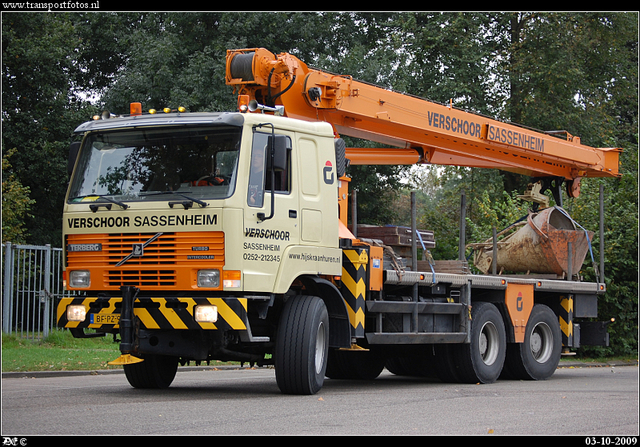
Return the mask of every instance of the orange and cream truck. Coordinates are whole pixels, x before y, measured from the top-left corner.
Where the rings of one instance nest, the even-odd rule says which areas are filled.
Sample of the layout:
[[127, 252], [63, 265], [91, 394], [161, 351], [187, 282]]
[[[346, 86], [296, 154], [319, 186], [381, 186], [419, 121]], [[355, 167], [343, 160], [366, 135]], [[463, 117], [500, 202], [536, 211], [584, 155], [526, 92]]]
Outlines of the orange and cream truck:
[[[597, 282], [583, 282], [579, 271], [591, 247], [593, 233], [583, 229], [561, 208], [561, 184], [575, 198], [582, 177], [617, 177], [619, 148], [590, 148], [569, 134], [561, 138], [492, 119], [311, 68], [292, 55], [257, 48], [227, 51], [227, 82], [238, 96], [238, 112], [189, 113], [181, 109], [143, 112], [140, 103], [133, 103], [129, 116], [104, 115], [79, 126], [69, 152], [70, 183], [64, 206], [64, 279], [74, 296], [59, 300], [57, 324], [79, 337], [114, 335], [122, 355], [112, 363], [122, 364], [129, 383], [135, 387], [165, 388], [172, 383], [179, 365], [219, 360], [274, 366], [277, 384], [283, 393], [314, 394], [328, 378], [375, 379], [385, 367], [396, 374], [419, 375], [435, 374], [444, 381], [491, 383], [499, 378], [546, 379], [552, 375], [563, 352], [584, 344], [607, 344], [606, 323], [579, 320], [597, 317], [597, 297], [606, 292], [601, 264]], [[438, 164], [503, 169], [533, 177], [527, 196], [535, 203], [534, 210], [510, 236], [476, 247], [478, 274], [463, 261], [418, 261], [417, 250], [428, 251], [414, 223], [404, 236], [411, 250], [400, 255], [398, 245], [381, 235], [363, 232], [371, 228], [350, 221], [348, 164]], [[389, 148], [347, 148], [341, 135], [385, 143]], [[551, 189], [557, 204], [550, 208], [544, 190]]]

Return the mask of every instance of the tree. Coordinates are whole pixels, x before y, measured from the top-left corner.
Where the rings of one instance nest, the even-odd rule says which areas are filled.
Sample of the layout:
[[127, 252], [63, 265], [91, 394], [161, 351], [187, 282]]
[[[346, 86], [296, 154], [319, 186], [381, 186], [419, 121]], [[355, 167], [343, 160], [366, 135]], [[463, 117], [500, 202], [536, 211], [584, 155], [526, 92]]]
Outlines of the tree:
[[61, 241], [61, 206], [68, 179], [66, 168], [68, 146], [73, 128], [91, 115], [85, 102], [75, 94], [80, 90], [75, 78], [78, 70], [74, 63], [79, 42], [68, 14], [42, 14], [4, 13], [2, 22], [3, 62], [2, 92], [3, 96], [3, 125], [2, 140], [3, 154], [14, 147], [16, 151], [9, 156], [16, 180], [29, 189], [35, 203], [24, 223], [29, 242], [36, 244], [52, 243], [56, 245]]
[[[60, 242], [62, 206], [67, 182], [66, 166], [68, 143], [74, 127], [104, 108], [116, 113], [128, 113], [129, 102], [141, 101], [145, 109], [184, 106], [191, 111], [236, 110], [236, 99], [224, 82], [226, 49], [264, 47], [274, 52], [291, 52], [310, 65], [403, 92], [538, 129], [567, 131], [593, 147], [624, 147], [621, 162], [624, 174], [620, 180], [584, 179], [581, 199], [565, 199], [565, 205], [586, 228], [598, 228], [592, 202], [601, 182], [607, 190], [607, 293], [600, 316], [625, 315], [611, 327], [625, 349], [638, 341], [632, 337], [637, 303], [637, 74], [638, 13], [541, 13], [529, 12], [455, 13], [265, 12], [138, 13], [3, 13], [3, 119], [2, 148], [9, 166], [3, 178], [30, 190], [31, 211], [13, 215], [23, 223], [27, 242], [37, 244]], [[420, 227], [436, 230], [436, 255], [445, 258], [457, 257], [459, 194], [464, 190], [467, 196], [468, 238], [510, 219], [520, 208], [511, 191], [521, 191], [529, 179], [507, 173], [476, 168], [434, 167], [422, 185]], [[406, 220], [397, 204], [407, 201], [400, 182], [407, 169], [397, 167], [351, 167], [352, 188], [357, 188], [361, 222], [379, 223]], [[370, 146], [370, 142], [350, 140], [349, 145]], [[8, 228], [10, 215], [3, 212], [3, 228]], [[18, 196], [27, 193], [16, 185]]]
[[30, 191], [28, 187], [24, 187], [17, 179], [8, 160], [8, 158], [16, 151], [13, 149], [4, 154], [2, 158], [2, 171], [3, 175], [2, 186], [2, 242], [25, 243], [27, 235], [24, 226], [24, 221], [27, 214], [30, 210], [35, 201], [29, 198]]

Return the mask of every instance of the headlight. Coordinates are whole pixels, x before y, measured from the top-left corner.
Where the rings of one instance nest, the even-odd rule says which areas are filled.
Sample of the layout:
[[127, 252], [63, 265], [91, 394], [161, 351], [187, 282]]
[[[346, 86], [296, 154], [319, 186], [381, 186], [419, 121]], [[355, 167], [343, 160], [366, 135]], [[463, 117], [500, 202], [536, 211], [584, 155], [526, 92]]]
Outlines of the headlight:
[[69, 286], [75, 288], [86, 288], [90, 286], [90, 272], [85, 270], [74, 270], [69, 273]]
[[194, 313], [194, 317], [196, 322], [200, 322], [215, 323], [217, 320], [218, 314], [217, 310], [217, 306], [213, 305], [196, 305]]
[[80, 322], [85, 320], [86, 316], [86, 309], [84, 305], [68, 305], [66, 311], [67, 321], [76, 321]]
[[200, 287], [214, 288], [218, 288], [220, 283], [220, 274], [219, 270], [198, 270], [197, 275], [197, 286]]

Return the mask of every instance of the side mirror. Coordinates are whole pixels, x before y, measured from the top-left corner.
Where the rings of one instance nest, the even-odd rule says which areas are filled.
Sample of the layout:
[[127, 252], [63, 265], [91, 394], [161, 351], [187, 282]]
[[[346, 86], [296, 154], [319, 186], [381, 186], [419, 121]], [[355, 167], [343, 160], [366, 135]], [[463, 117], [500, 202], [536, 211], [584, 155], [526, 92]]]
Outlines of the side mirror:
[[81, 144], [81, 141], [75, 141], [70, 144], [68, 160], [67, 169], [68, 174], [71, 175], [76, 161]]
[[[273, 167], [274, 171], [285, 171], [287, 167], [288, 151], [291, 151], [290, 140], [287, 136], [281, 135], [269, 136], [268, 148], [273, 148]], [[271, 157], [267, 156], [267, 170], [270, 171], [272, 167], [271, 164]]]
[[273, 134], [268, 138], [267, 150], [267, 175], [271, 175], [271, 208], [270, 215], [266, 217], [264, 213], [258, 213], [257, 217], [262, 221], [270, 219], [274, 216], [275, 208], [274, 192], [275, 174], [276, 171], [286, 171], [288, 157], [288, 153], [291, 149], [290, 140], [286, 135], [277, 135]]

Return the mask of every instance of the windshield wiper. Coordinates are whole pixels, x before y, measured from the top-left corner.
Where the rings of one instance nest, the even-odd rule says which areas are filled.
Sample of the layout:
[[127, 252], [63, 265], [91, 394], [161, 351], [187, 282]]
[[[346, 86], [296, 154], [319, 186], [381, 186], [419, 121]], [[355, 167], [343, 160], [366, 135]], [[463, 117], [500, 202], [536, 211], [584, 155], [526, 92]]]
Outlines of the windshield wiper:
[[197, 203], [201, 207], [205, 207], [209, 204], [201, 200], [193, 198], [181, 193], [174, 191], [157, 191], [159, 192], [145, 193], [140, 193], [141, 196], [150, 196], [166, 194], [171, 194], [178, 195], [188, 200], [190, 202], [169, 202], [169, 205], [172, 209], [174, 204], [179, 204], [184, 205], [185, 209], [190, 208], [193, 202]]
[[111, 204], [112, 203], [115, 204], [125, 209], [129, 208], [129, 205], [111, 198], [105, 195], [97, 194], [90, 194], [88, 195], [75, 197], [71, 200], [82, 199], [89, 197], [97, 197], [105, 200], [111, 203], [105, 204], [93, 203], [89, 205], [92, 212], [96, 212], [100, 207], [105, 207], [109, 210], [111, 210]]

